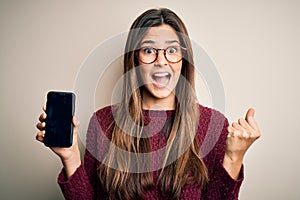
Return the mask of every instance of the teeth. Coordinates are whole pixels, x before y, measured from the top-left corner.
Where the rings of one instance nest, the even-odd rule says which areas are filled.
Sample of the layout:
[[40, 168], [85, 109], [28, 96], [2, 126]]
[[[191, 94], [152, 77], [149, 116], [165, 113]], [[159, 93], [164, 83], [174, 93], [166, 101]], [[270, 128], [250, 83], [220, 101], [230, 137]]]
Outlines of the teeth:
[[158, 77], [162, 77], [169, 76], [169, 73], [165, 72], [167, 73], [157, 73], [153, 74], [153, 76]]

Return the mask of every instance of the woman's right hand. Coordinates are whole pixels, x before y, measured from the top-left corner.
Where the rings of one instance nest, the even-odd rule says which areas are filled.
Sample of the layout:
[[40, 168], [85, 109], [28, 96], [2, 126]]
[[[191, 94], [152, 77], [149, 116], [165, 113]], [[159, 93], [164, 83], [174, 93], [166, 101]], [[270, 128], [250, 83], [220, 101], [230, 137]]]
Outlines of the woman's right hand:
[[[81, 164], [80, 153], [78, 143], [78, 132], [79, 122], [74, 116], [72, 120], [74, 126], [73, 135], [73, 142], [72, 146], [67, 148], [63, 147], [50, 147], [51, 150], [59, 156], [63, 164], [66, 174], [68, 178], [73, 174], [80, 165]], [[37, 140], [42, 143], [44, 143], [45, 126], [46, 126], [45, 120], [46, 120], [45, 106], [43, 106], [43, 110], [44, 112], [40, 115], [39, 120], [39, 121], [36, 126], [37, 127], [39, 131], [36, 136], [36, 140]]]

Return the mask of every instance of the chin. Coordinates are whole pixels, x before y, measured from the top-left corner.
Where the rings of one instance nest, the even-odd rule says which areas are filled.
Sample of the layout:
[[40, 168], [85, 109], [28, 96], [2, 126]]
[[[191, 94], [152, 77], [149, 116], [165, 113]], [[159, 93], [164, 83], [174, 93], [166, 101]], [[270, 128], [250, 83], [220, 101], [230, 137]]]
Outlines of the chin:
[[150, 93], [152, 97], [159, 99], [163, 99], [168, 97], [174, 95], [174, 92], [167, 88], [159, 89], [152, 87], [151, 89], [149, 88], [148, 92]]
[[163, 99], [168, 97], [171, 96], [172, 93], [171, 92], [167, 92], [161, 93], [163, 92], [158, 93], [154, 93], [156, 92], [152, 93], [153, 96], [158, 99]]

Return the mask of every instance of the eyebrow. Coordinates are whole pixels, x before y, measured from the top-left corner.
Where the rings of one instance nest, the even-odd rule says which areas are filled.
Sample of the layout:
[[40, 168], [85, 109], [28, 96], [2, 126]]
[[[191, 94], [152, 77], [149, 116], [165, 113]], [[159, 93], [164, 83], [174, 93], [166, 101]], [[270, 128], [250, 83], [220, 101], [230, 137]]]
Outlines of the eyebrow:
[[171, 41], [167, 41], [164, 43], [170, 44], [174, 43], [178, 43], [178, 44], [180, 43], [176, 40], [169, 40]]
[[[141, 45], [146, 44], [155, 44], [155, 41], [151, 40], [144, 40], [141, 44]], [[168, 44], [177, 43], [179, 44], [180, 43], [176, 40], [169, 40], [164, 43]]]
[[144, 40], [141, 44], [141, 45], [144, 44], [152, 44], [156, 43], [152, 40]]

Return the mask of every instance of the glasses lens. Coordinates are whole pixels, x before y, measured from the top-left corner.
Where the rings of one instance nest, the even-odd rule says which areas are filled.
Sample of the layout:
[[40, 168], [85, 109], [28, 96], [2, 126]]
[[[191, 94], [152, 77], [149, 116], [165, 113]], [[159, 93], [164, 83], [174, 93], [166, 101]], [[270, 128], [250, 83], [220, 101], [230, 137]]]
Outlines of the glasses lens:
[[144, 47], [139, 50], [138, 57], [140, 61], [144, 63], [149, 64], [155, 61], [156, 59], [157, 50], [151, 47]]
[[170, 62], [174, 63], [179, 62], [182, 58], [182, 54], [181, 47], [179, 46], [170, 46], [172, 47], [168, 47], [166, 50], [166, 59]]

